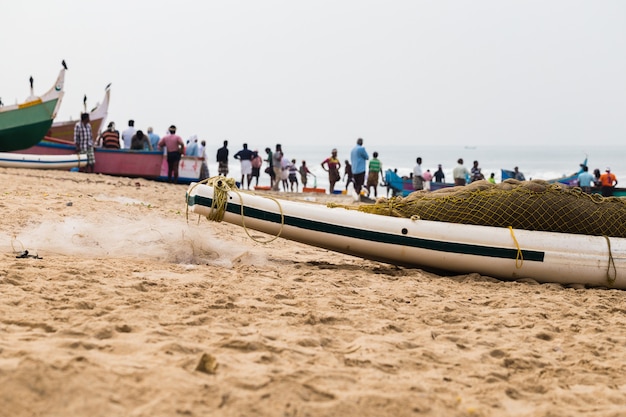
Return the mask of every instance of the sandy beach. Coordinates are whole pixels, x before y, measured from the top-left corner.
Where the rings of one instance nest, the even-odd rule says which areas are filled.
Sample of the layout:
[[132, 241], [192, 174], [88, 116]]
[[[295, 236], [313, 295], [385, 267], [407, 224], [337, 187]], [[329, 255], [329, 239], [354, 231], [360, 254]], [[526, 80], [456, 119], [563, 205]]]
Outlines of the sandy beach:
[[[184, 197], [187, 186], [72, 172], [1, 168], [3, 222], [0, 231], [0, 416], [442, 416], [626, 416], [626, 291], [570, 288], [533, 282], [505, 282], [479, 275], [445, 276], [373, 262], [280, 239], [264, 244], [269, 237], [252, 231], [253, 240], [240, 227], [187, 215]], [[343, 196], [312, 196], [322, 203], [329, 201], [350, 202]], [[18, 258], [27, 249], [30, 257]]]

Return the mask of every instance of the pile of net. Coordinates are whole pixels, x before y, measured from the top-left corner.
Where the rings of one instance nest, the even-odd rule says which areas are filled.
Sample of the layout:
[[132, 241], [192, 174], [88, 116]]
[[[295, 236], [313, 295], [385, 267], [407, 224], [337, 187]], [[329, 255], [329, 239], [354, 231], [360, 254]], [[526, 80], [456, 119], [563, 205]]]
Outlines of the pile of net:
[[550, 183], [541, 180], [521, 181], [509, 179], [497, 185], [484, 181], [477, 181], [467, 186], [444, 188], [433, 192], [416, 191], [406, 197], [382, 198], [372, 205], [360, 205], [357, 210], [372, 213], [398, 217], [417, 218], [425, 220], [500, 227], [507, 227], [535, 231], [546, 231], [601, 236], [626, 237], [626, 200], [614, 197], [604, 197], [594, 194], [585, 194], [580, 188]]

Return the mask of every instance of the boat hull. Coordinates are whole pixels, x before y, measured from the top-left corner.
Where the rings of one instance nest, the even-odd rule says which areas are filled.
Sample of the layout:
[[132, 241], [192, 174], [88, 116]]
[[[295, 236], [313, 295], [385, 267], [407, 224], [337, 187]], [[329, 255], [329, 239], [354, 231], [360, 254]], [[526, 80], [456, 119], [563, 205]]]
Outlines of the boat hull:
[[[133, 177], [167, 181], [167, 161], [165, 155], [159, 151], [139, 151], [119, 149], [94, 148], [96, 162], [94, 166], [94, 173], [117, 176]], [[68, 144], [54, 138], [46, 137], [46, 139], [27, 149], [18, 151], [20, 154], [43, 155], [70, 155], [75, 154], [75, 146]], [[179, 165], [179, 183], [187, 184], [199, 180], [202, 158], [183, 156]]]
[[[271, 199], [238, 191], [230, 191], [223, 221], [307, 244], [347, 254], [397, 265], [457, 273], [477, 273], [507, 280], [530, 278], [540, 282], [609, 287], [626, 289], [626, 239], [521, 230], [418, 220], [384, 216], [302, 202]], [[205, 216], [210, 215], [214, 188], [203, 184], [191, 184], [187, 193], [187, 202], [190, 211]]]
[[41, 141], [52, 124], [62, 100], [64, 80], [66, 68], [64, 67], [60, 72], [54, 85], [43, 95], [39, 97], [33, 95], [31, 85], [31, 96], [23, 103], [5, 106], [0, 106], [0, 152], [11, 152], [26, 149]]
[[68, 170], [74, 168], [80, 168], [86, 166], [87, 162], [87, 158], [85, 154], [62, 155], [35, 155], [15, 153], [0, 153], [0, 167], [19, 168], [44, 169], [53, 169]]
[[52, 123], [52, 115], [58, 103], [57, 98], [46, 102], [38, 102], [27, 107], [23, 107], [0, 113], [0, 150], [4, 152], [10, 152], [27, 148], [32, 146], [39, 142], [45, 135]]

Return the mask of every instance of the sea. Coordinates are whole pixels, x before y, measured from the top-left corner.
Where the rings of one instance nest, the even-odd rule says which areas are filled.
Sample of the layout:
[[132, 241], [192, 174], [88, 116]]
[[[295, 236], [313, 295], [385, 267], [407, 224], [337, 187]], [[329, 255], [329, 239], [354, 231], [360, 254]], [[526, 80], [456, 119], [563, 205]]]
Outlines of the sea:
[[[512, 170], [517, 166], [527, 179], [538, 179], [551, 180], [578, 172], [582, 163], [586, 161], [591, 174], [596, 168], [603, 172], [608, 168], [616, 175], [618, 182], [626, 186], [626, 146], [596, 145], [574, 146], [552, 145], [533, 146], [509, 145], [463, 146], [371, 144], [365, 143], [364, 145], [371, 159], [373, 152], [377, 151], [384, 169], [397, 169], [398, 176], [407, 176], [411, 173], [418, 157], [422, 158], [422, 171], [430, 170], [433, 174], [441, 163], [447, 182], [452, 182], [452, 171], [460, 157], [464, 160], [464, 164], [469, 170], [475, 160], [479, 162], [479, 166], [487, 179], [494, 172], [497, 183], [501, 181], [501, 170]], [[321, 162], [330, 156], [333, 146], [309, 144], [283, 145], [285, 156], [296, 161], [298, 167], [304, 159], [316, 178], [309, 178], [308, 187], [314, 186], [329, 189], [328, 175], [321, 166]], [[238, 181], [242, 178], [239, 162], [232, 157], [239, 149], [229, 144], [230, 157], [229, 175]], [[344, 161], [350, 159], [350, 151], [354, 143], [337, 144], [338, 158], [342, 164], [342, 178]], [[216, 149], [207, 146], [210, 175], [217, 175], [217, 164], [215, 160]], [[258, 185], [270, 185], [269, 175], [263, 172], [266, 165], [264, 163]], [[259, 149], [262, 157], [266, 157], [264, 150], [268, 146], [273, 150], [275, 145], [254, 146], [250, 143], [249, 149]], [[340, 182], [334, 186], [336, 190], [345, 188], [345, 182]]]

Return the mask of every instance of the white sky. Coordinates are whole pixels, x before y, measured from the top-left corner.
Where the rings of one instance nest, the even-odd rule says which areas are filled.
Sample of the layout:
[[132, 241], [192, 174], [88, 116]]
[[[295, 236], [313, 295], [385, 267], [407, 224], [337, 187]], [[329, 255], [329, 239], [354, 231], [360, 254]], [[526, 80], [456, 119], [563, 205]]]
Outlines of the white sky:
[[135, 0], [98, 2], [67, 0], [25, 0], [4, 2], [0, 12], [3, 33], [0, 98], [10, 104], [29, 96], [28, 77], [35, 77], [35, 92], [41, 94], [51, 86], [64, 58], [68, 65], [65, 97], [57, 120], [78, 119], [85, 93], [90, 108], [103, 99], [105, 85], [113, 83], [109, 117], [122, 131], [131, 117], [139, 129], [153, 126], [159, 135], [174, 123], [185, 140], [194, 133], [214, 147], [229, 138], [232, 148], [245, 141], [256, 147], [306, 142], [352, 145], [358, 136], [368, 143], [471, 145], [511, 143], [579, 145], [589, 143], [621, 144], [626, 137], [626, 1], [620, 0], [307, 0]]

